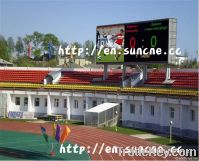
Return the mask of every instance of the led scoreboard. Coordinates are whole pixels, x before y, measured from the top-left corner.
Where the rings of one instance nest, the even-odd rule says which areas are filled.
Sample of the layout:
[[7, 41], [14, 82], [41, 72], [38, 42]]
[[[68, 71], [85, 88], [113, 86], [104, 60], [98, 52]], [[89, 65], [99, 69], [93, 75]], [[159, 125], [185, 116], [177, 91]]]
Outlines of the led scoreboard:
[[[97, 50], [96, 51], [97, 54], [96, 59], [96, 63], [100, 64], [106, 63], [121, 64], [126, 63], [124, 64], [137, 63], [171, 63], [169, 64], [175, 63], [175, 59], [176, 41], [176, 19], [170, 18], [168, 19], [164, 19], [147, 21], [119, 24], [97, 26], [96, 37]], [[171, 48], [172, 54], [168, 54]]]

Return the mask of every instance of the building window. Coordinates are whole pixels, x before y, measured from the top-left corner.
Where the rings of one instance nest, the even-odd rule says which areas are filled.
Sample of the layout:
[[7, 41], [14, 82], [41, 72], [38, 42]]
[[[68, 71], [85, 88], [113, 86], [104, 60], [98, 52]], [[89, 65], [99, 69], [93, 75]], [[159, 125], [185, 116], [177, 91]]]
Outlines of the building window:
[[35, 98], [34, 106], [35, 104], [35, 106], [39, 106], [40, 102], [40, 99], [39, 98]]
[[135, 104], [130, 104], [130, 112], [131, 114], [135, 114]]
[[86, 109], [86, 100], [83, 100], [83, 109]]
[[171, 107], [170, 110], [170, 118], [173, 119], [174, 117], [174, 108]]
[[20, 97], [16, 97], [15, 99], [15, 103], [16, 105], [20, 105]]
[[59, 99], [54, 99], [54, 107], [59, 107]]
[[122, 113], [122, 103], [120, 103], [120, 113]]
[[67, 108], [67, 99], [64, 99], [64, 108]]
[[74, 108], [77, 109], [78, 109], [78, 100], [74, 100]]
[[191, 121], [195, 121], [195, 111], [193, 110], [191, 110]]
[[97, 107], [97, 101], [95, 99], [92, 104], [94, 108], [96, 105]]
[[142, 115], [142, 105], [140, 105], [140, 115]]
[[45, 98], [45, 102], [44, 103], [45, 107], [47, 107], [47, 98]]
[[151, 104], [150, 109], [151, 116], [154, 116], [154, 106], [152, 105]]
[[24, 100], [24, 106], [27, 106], [28, 104], [28, 97], [25, 97]]

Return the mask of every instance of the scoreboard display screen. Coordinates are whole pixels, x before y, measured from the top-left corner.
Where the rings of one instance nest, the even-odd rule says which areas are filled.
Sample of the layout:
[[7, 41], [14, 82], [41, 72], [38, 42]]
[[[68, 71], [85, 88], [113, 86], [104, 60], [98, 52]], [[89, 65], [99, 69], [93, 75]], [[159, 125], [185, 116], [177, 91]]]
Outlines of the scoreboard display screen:
[[[96, 43], [97, 47], [96, 54], [97, 54], [96, 59], [96, 63], [100, 64], [107, 63], [120, 64], [127, 63], [125, 64], [136, 63], [172, 63], [175, 55], [169, 56], [168, 52], [171, 47], [176, 49], [176, 19], [162, 19], [160, 20], [156, 20], [139, 22], [120, 24], [97, 26], [96, 37]], [[153, 53], [157, 50], [159, 50], [159, 54]]]

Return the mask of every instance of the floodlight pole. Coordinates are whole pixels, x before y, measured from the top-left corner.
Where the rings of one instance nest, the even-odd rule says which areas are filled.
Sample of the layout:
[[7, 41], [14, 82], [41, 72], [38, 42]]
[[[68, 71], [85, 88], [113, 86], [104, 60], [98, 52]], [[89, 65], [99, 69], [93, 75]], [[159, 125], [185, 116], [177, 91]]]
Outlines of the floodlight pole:
[[84, 127], [85, 125], [85, 110], [84, 112]]
[[170, 145], [172, 141], [172, 127], [173, 121], [170, 121]]
[[115, 122], [116, 120], [115, 131], [117, 132], [118, 131], [117, 127], [117, 123], [118, 111], [116, 109], [115, 114]]
[[99, 112], [98, 114], [98, 128], [99, 126]]

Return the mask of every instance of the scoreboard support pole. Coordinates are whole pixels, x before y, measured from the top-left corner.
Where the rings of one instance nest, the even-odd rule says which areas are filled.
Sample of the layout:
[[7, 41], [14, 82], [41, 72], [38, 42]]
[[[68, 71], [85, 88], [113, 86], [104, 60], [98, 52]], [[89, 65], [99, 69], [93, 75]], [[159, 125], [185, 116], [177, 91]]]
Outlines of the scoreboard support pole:
[[123, 82], [126, 75], [126, 65], [124, 63], [122, 66], [122, 80]]
[[106, 80], [108, 76], [108, 65], [106, 64], [104, 64], [104, 71], [103, 76], [103, 80]]
[[147, 65], [144, 65], [143, 68], [143, 83], [148, 79], [147, 76], [148, 78], [147, 73], [147, 68], [148, 70]]
[[170, 80], [170, 75], [171, 73], [170, 70], [171, 72], [170, 68], [169, 64], [166, 68], [166, 80]]

